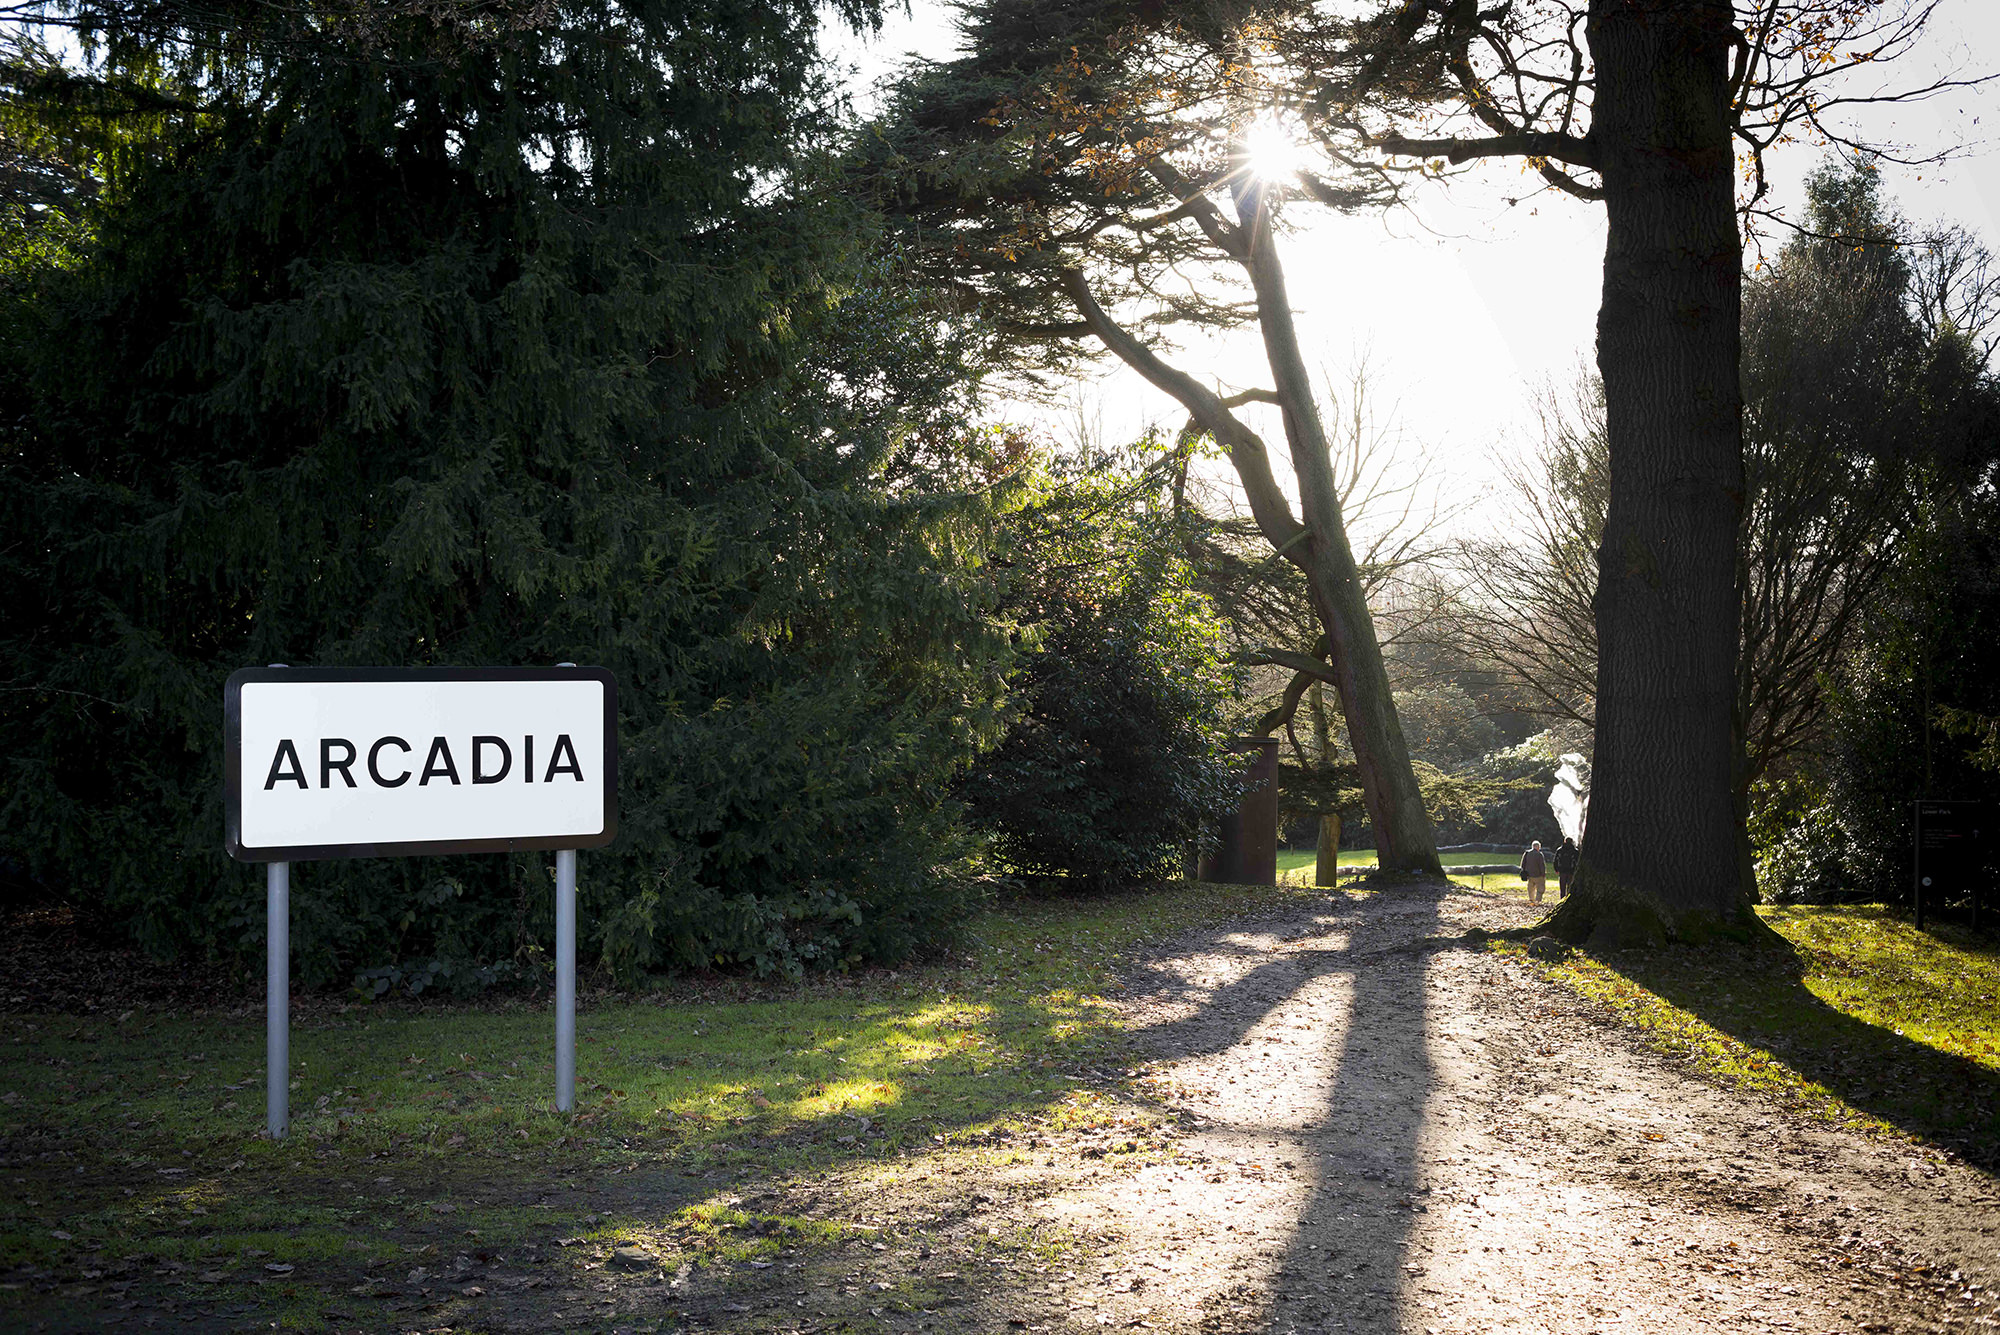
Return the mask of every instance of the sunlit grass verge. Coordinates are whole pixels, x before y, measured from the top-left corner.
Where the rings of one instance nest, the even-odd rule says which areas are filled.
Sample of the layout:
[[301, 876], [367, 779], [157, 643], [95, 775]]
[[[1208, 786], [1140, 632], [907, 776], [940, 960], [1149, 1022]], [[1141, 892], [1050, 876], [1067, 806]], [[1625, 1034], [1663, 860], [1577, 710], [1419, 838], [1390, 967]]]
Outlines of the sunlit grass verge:
[[[1493, 866], [1518, 861], [1518, 856], [1473, 852], [1440, 854], [1450, 882], [1459, 887], [1524, 900], [1528, 897], [1526, 884], [1517, 873], [1462, 874], [1453, 872], [1452, 868], [1468, 866]], [[1310, 886], [1317, 866], [1317, 854], [1311, 850], [1280, 849], [1276, 855], [1280, 880], [1298, 886]], [[1370, 872], [1377, 866], [1374, 850], [1342, 850], [1338, 862], [1343, 877]], [[1550, 875], [1549, 896], [1555, 895], [1554, 876]]]
[[[131, 1256], [225, 1290], [257, 1280], [267, 1301], [308, 1271], [350, 1270], [426, 1244], [511, 1246], [559, 1227], [583, 1234], [612, 1224], [542, 1198], [556, 1183], [584, 1181], [601, 1190], [644, 1178], [642, 1217], [662, 1222], [739, 1181], [777, 1177], [973, 1141], [1000, 1126], [1088, 1124], [1095, 1114], [1089, 1088], [1127, 1044], [1111, 1005], [1119, 960], [1151, 939], [1317, 898], [1293, 889], [1188, 884], [1093, 898], [1003, 901], [977, 922], [971, 954], [954, 961], [783, 986], [736, 979], [691, 980], [646, 996], [586, 995], [579, 1018], [577, 1110], [566, 1116], [553, 1110], [553, 1021], [545, 1001], [462, 1005], [304, 1003], [292, 1031], [292, 1135], [276, 1144], [263, 1135], [262, 1013], [9, 1017], [0, 1066], [0, 1267], [82, 1272]], [[0, 1291], [0, 1325], [27, 1298]], [[698, 1236], [703, 1220], [690, 1214], [676, 1226]], [[296, 1320], [311, 1325], [310, 1288]]]
[[1945, 928], [1924, 933], [1880, 907], [1799, 906], [1761, 908], [1761, 913], [1797, 950], [1796, 967], [1775, 966], [1770, 953], [1714, 945], [1612, 953], [1600, 959], [1579, 953], [1542, 968], [1552, 979], [1608, 1007], [1693, 1068], [1733, 1086], [1761, 1091], [1829, 1121], [1910, 1135], [1952, 1148], [1981, 1163], [2000, 1163], [2000, 952], [1991, 940]]

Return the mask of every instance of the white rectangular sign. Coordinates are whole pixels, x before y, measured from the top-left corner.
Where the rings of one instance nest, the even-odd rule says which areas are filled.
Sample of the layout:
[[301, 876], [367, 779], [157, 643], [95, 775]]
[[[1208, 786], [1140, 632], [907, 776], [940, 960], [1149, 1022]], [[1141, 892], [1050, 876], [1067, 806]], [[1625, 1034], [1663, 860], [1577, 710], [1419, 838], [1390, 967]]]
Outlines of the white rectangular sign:
[[610, 843], [616, 824], [616, 686], [603, 669], [265, 669], [238, 671], [225, 687], [228, 851], [240, 860], [275, 862], [341, 857], [591, 847]]

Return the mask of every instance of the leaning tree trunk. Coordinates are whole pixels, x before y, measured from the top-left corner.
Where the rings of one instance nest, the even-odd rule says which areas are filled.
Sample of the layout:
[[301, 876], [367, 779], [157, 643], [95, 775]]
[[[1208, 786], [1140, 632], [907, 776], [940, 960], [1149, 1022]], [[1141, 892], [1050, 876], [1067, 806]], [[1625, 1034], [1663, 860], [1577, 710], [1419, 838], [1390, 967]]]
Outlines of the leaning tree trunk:
[[1312, 599], [1330, 643], [1329, 659], [1375, 840], [1380, 869], [1442, 873], [1434, 832], [1411, 761], [1360, 575], [1340, 520], [1337, 495], [1317, 498], [1301, 467], [1302, 500], [1301, 517], [1314, 536], [1300, 556]]
[[1442, 873], [1434, 835], [1401, 728], [1363, 584], [1345, 533], [1339, 495], [1325, 439], [1314, 409], [1265, 209], [1239, 195], [1237, 205], [1250, 241], [1241, 256], [1247, 260], [1301, 495], [1302, 517], [1295, 519], [1273, 472], [1263, 440], [1230, 412], [1221, 398], [1187, 374], [1169, 366], [1104, 312], [1080, 270], [1063, 269], [1060, 280], [1088, 326], [1120, 359], [1178, 400], [1228, 453], [1260, 530], [1275, 550], [1302, 570], [1329, 644], [1331, 667], [1312, 664], [1308, 670], [1336, 685], [1383, 869]]
[[1606, 403], [1610, 484], [1595, 603], [1599, 653], [1592, 803], [1575, 893], [1554, 914], [1550, 927], [1565, 937], [1627, 944], [1761, 931], [1750, 905], [1753, 883], [1734, 792], [1741, 752], [1733, 711], [1738, 627], [1737, 540], [1743, 493], [1739, 367], [1740, 241], [1736, 228], [1727, 62], [1734, 34], [1730, 0], [1592, 0], [1587, 31], [1597, 76], [1591, 138], [1598, 154], [1610, 226], [1597, 345]]
[[1410, 758], [1364, 585], [1345, 530], [1340, 491], [1297, 337], [1264, 189], [1254, 173], [1244, 172], [1233, 187], [1233, 202], [1248, 240], [1247, 271], [1251, 277], [1268, 364], [1272, 372], [1300, 494], [1300, 517], [1308, 533], [1307, 541], [1284, 553], [1305, 573], [1312, 601], [1328, 637], [1333, 675], [1377, 845], [1380, 869], [1442, 874], [1434, 832]]

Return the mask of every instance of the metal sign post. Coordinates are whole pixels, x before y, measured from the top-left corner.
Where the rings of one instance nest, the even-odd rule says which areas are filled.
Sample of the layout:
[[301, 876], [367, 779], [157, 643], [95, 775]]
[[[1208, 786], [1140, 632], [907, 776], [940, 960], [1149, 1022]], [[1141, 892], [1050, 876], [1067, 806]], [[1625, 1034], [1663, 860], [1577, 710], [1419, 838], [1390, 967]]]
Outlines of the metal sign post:
[[563, 849], [556, 854], [556, 1085], [556, 1105], [559, 1111], [568, 1112], [573, 1109], [575, 1062], [575, 943], [576, 921], [576, 851]]
[[608, 671], [565, 663], [553, 669], [250, 669], [233, 674], [225, 688], [225, 771], [228, 851], [235, 859], [267, 863], [267, 1129], [275, 1140], [287, 1135], [289, 1118], [289, 895], [291, 862], [351, 857], [540, 850], [556, 851], [556, 1106], [566, 1113], [575, 1105], [575, 956], [577, 849], [609, 845], [616, 830], [616, 683]]
[[283, 1139], [288, 1129], [289, 1051], [288, 1030], [289, 970], [289, 862], [274, 862], [267, 865], [267, 1127], [272, 1139]]

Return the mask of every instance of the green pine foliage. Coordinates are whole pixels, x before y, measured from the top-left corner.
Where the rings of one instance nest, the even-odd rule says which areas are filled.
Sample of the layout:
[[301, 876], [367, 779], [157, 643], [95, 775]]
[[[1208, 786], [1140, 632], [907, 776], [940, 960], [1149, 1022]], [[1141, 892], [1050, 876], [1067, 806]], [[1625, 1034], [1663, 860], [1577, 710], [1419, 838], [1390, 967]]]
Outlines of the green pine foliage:
[[[261, 877], [222, 855], [220, 686], [241, 665], [603, 664], [621, 682], [620, 840], [581, 861], [585, 944], [627, 981], [651, 970], [732, 963], [785, 972], [899, 958], [948, 938], [968, 911], [967, 845], [951, 782], [1000, 732], [1010, 648], [994, 612], [984, 546], [1006, 492], [965, 445], [966, 352], [869, 251], [867, 225], [820, 184], [839, 119], [816, 70], [820, 6], [807, 0], [588, 0], [558, 9], [373, 7], [310, 17], [292, 7], [75, 9], [97, 59], [84, 75], [13, 61], [6, 110], [91, 186], [68, 195], [71, 240], [51, 252], [46, 228], [11, 227], [0, 298], [0, 853], [107, 929], [166, 957], [253, 960], [261, 949]], [[381, 966], [480, 981], [533, 965], [553, 929], [549, 859], [530, 856], [318, 863], [295, 876], [293, 937], [301, 980], [322, 987]]]
[[1904, 901], [1910, 893], [1914, 855], [1913, 802], [1920, 797], [2000, 803], [2000, 774], [1984, 763], [1978, 735], [1950, 726], [1954, 717], [2000, 715], [2000, 510], [1990, 484], [1940, 506], [1879, 595], [1832, 685], [1826, 759], [1765, 796], [1778, 812], [1766, 823], [1760, 881], [1779, 902]]
[[1002, 744], [978, 761], [962, 786], [975, 823], [991, 837], [991, 856], [1012, 873], [1095, 889], [1175, 873], [1183, 851], [1202, 836], [1204, 821], [1234, 804], [1240, 793], [1239, 764], [1224, 747], [1240, 684], [1227, 658], [1223, 627], [1186, 556], [1163, 476], [1156, 470], [1134, 471], [1108, 459], [1045, 464], [1034, 477], [1037, 495], [1011, 526], [1005, 607], [1033, 636], [1015, 681], [1020, 716]]

